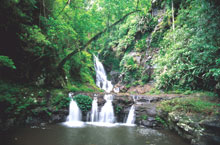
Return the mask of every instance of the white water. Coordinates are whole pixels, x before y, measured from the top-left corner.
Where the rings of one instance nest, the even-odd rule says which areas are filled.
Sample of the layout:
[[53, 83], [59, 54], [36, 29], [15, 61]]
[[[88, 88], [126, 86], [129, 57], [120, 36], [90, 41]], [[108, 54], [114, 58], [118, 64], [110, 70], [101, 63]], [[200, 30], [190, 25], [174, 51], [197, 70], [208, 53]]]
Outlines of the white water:
[[112, 83], [110, 83], [112, 82], [107, 80], [107, 76], [104, 68], [102, 64], [99, 60], [98, 57], [97, 57], [94, 55], [95, 60], [94, 65], [95, 65], [96, 77], [96, 85], [100, 88], [104, 90], [109, 93], [110, 92], [112, 91], [113, 87]]
[[78, 106], [76, 102], [72, 99], [72, 95], [74, 94], [70, 93], [69, 96], [71, 99], [71, 101], [69, 107], [69, 114], [67, 118], [67, 120], [64, 124], [70, 127], [80, 127], [84, 125], [85, 124], [81, 121], [82, 119], [82, 115], [81, 111]]
[[106, 101], [106, 102], [102, 108], [100, 114], [99, 122], [108, 123], [114, 123], [115, 120], [113, 106], [112, 104], [113, 96], [110, 94], [107, 95], [107, 93], [104, 97], [104, 98]]
[[119, 93], [120, 92], [120, 88], [118, 87], [116, 88], [115, 88], [112, 90], [116, 93]]
[[98, 107], [97, 98], [95, 97], [92, 103], [92, 107], [91, 116], [91, 122], [97, 122], [98, 120]]
[[77, 103], [73, 100], [71, 100], [69, 108], [69, 114], [67, 118], [67, 121], [72, 122], [77, 121], [81, 121], [82, 115], [81, 116], [81, 111], [77, 105]]
[[126, 123], [126, 124], [131, 125], [129, 124], [134, 124], [135, 120], [135, 108], [133, 104], [132, 107], [130, 109]]

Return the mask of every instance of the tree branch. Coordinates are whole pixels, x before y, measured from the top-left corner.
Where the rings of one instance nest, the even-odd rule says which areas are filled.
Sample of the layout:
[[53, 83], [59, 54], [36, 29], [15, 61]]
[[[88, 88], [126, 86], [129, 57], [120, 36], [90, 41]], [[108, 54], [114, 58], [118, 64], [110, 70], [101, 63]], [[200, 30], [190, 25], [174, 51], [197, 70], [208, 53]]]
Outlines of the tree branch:
[[70, 4], [71, 0], [68, 0], [63, 8], [59, 13], [55, 19], [55, 20], [59, 17], [66, 7], [66, 6]]
[[83, 50], [87, 47], [88, 47], [89, 44], [95, 40], [96, 40], [104, 33], [109, 29], [110, 29], [122, 21], [130, 15], [134, 13], [138, 12], [141, 10], [136, 10], [134, 11], [133, 11], [125, 15], [117, 21], [108, 27], [98, 33], [94, 36], [85, 44], [78, 49], [76, 49], [65, 57], [58, 65], [57, 69], [60, 70], [61, 70], [63, 66], [66, 62], [66, 61], [72, 57], [72, 56], [78, 52]]

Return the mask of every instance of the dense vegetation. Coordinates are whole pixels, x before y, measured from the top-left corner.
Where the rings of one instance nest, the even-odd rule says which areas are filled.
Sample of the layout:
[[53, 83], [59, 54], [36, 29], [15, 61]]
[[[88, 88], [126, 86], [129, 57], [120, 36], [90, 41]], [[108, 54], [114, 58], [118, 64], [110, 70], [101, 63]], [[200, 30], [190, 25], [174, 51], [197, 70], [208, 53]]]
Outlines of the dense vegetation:
[[178, 11], [178, 15], [175, 22], [175, 29], [171, 30], [171, 29], [166, 32], [164, 38], [159, 45], [160, 45], [160, 51], [154, 63], [157, 64], [156, 75], [156, 79], [158, 88], [169, 89], [174, 88], [191, 89], [195, 89], [220, 90], [219, 82], [220, 72], [219, 66], [220, 50], [220, 46], [219, 42], [220, 38], [220, 28], [218, 24], [220, 23], [219, 12], [219, 7], [214, 4], [207, 1], [202, 1], [199, 3], [196, 1], [187, 1], [180, 5], [180, 9]]
[[[33, 0], [13, 0], [9, 1], [4, 1], [1, 5], [1, 25], [0, 25], [2, 41], [0, 48], [0, 59], [1, 79], [4, 80], [41, 86], [42, 85], [54, 87], [65, 87], [77, 91], [93, 91], [89, 88], [96, 89], [94, 80], [95, 74], [93, 66], [93, 59], [92, 54], [96, 54], [99, 52], [108, 72], [112, 70], [119, 71], [122, 77], [121, 81], [128, 86], [141, 84], [145, 84], [151, 79], [156, 80], [157, 88], [166, 90], [173, 89], [202, 89], [214, 91], [219, 91], [219, 85], [220, 73], [219, 66], [219, 22], [220, 20], [218, 16], [219, 12], [218, 1], [191, 0], [187, 1], [176, 0], [171, 2], [170, 0], [164, 1], [159, 0], [148, 1], [142, 0], [130, 1], [98, 0], [94, 1], [48, 0], [37, 1]], [[140, 57], [142, 61], [146, 53], [155, 57], [153, 58], [143, 62], [136, 58]], [[157, 66], [153, 75], [148, 68], [153, 66]], [[159, 51], [158, 55], [154, 55]]]

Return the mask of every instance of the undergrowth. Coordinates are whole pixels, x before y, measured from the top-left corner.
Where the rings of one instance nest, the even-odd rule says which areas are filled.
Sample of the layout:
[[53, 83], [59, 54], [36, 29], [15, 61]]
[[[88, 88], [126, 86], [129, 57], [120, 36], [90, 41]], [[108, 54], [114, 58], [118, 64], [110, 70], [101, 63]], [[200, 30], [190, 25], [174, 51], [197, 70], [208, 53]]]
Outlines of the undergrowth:
[[206, 100], [209, 98], [201, 97], [187, 97], [183, 98], [178, 98], [170, 100], [164, 101], [160, 104], [159, 108], [166, 112], [179, 111], [187, 113], [200, 113], [206, 115], [208, 115], [219, 114], [218, 110], [220, 107], [220, 103], [218, 102], [213, 102], [209, 100]]

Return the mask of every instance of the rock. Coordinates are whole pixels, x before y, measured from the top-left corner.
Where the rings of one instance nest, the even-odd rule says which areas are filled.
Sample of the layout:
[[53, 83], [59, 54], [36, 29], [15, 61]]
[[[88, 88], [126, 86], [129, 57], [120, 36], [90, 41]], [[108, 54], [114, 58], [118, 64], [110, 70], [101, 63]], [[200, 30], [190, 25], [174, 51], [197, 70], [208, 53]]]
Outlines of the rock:
[[143, 86], [137, 85], [139, 86], [134, 86], [130, 87], [128, 91], [126, 92], [130, 93], [134, 92], [139, 94], [143, 94], [147, 92], [151, 91], [152, 87], [153, 88], [152, 84], [147, 84]]
[[167, 124], [169, 128], [176, 131], [179, 135], [188, 140], [194, 145], [216, 145], [220, 144], [220, 137], [219, 133], [220, 125], [219, 118], [218, 116], [214, 116], [210, 117], [200, 115], [192, 114], [187, 114], [183, 112], [173, 112], [165, 113], [161, 112], [160, 111], [159, 116], [166, 120]]
[[128, 55], [133, 57], [134, 61], [138, 62], [136, 63], [139, 64], [141, 63], [141, 54], [137, 52], [130, 52]]
[[119, 78], [120, 74], [120, 72], [116, 71], [111, 71], [110, 73], [111, 79], [111, 81], [113, 85], [117, 84], [120, 80]]
[[207, 130], [207, 132], [212, 133], [213, 133], [220, 136], [220, 121], [218, 116], [217, 116], [210, 118], [206, 120], [202, 120], [199, 124]]
[[157, 115], [156, 104], [152, 103], [148, 103], [150, 104], [146, 104], [136, 105], [135, 112], [137, 117], [141, 117], [143, 115], [147, 115], [149, 117], [155, 117]]
[[44, 121], [39, 117], [32, 117], [31, 116], [27, 117], [27, 119], [25, 121], [26, 125], [36, 126], [40, 125], [41, 121], [42, 122]]
[[141, 122], [142, 125], [146, 127], [153, 127], [153, 123], [147, 120], [145, 120]]
[[203, 136], [202, 137], [199, 143], [201, 144], [202, 143], [205, 145], [219, 145], [220, 143], [220, 136], [217, 136], [213, 134], [206, 134]]
[[42, 127], [45, 127], [46, 125], [46, 123], [40, 123], [41, 128]]

